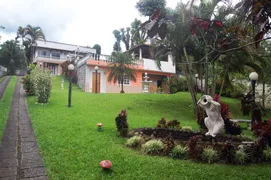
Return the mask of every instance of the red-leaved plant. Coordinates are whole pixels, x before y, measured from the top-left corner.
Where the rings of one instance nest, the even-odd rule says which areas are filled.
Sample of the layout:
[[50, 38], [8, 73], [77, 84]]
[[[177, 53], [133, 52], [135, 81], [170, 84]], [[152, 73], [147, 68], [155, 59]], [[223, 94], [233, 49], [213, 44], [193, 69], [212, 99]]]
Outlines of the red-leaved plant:
[[188, 148], [188, 154], [190, 158], [195, 159], [200, 159], [201, 155], [202, 149], [198, 143], [200, 140], [201, 142], [201, 137], [200, 135], [196, 135], [191, 137], [190, 138], [187, 144]]
[[270, 146], [271, 144], [271, 118], [267, 121], [262, 121], [257, 123], [253, 123], [252, 126], [252, 130], [256, 136], [265, 138], [268, 142]]

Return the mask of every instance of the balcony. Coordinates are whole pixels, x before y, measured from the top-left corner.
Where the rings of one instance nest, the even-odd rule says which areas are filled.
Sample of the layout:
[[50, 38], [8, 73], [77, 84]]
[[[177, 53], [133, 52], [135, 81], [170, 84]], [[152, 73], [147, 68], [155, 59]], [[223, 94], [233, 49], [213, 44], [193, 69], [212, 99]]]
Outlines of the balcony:
[[[91, 54], [93, 53], [89, 54], [89, 60], [93, 60], [103, 62], [107, 63], [105, 64], [112, 62], [112, 56], [108, 55], [104, 55], [100, 54], [102, 55], [96, 54]], [[138, 66], [142, 66], [142, 68], [144, 64], [143, 60], [135, 59], [135, 65]]]

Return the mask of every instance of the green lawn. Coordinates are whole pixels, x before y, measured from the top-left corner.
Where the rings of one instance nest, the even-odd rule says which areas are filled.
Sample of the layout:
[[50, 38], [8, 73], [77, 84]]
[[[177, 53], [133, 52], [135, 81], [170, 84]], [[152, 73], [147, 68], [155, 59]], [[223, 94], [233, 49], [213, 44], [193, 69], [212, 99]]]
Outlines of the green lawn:
[[[238, 166], [234, 166], [219, 164], [209, 164], [195, 163], [188, 160], [175, 160], [165, 157], [145, 156], [133, 150], [124, 147], [125, 139], [120, 138], [116, 130], [114, 119], [121, 109], [126, 108], [128, 112], [128, 120], [131, 128], [144, 127], [152, 127], [156, 126], [158, 120], [162, 117], [169, 119], [177, 119], [181, 121], [181, 125], [197, 128], [195, 118], [192, 114], [190, 97], [188, 93], [180, 93], [171, 95], [165, 94], [98, 94], [84, 93], [75, 86], [73, 87], [72, 104], [72, 108], [67, 107], [68, 94], [67, 89], [68, 85], [66, 81], [64, 91], [61, 90], [60, 82], [61, 80], [58, 76], [54, 81], [50, 102], [48, 105], [41, 105], [35, 104], [35, 97], [28, 97], [28, 106], [35, 131], [48, 174], [50, 179], [122, 179], [155, 179], [219, 179], [260, 179], [270, 179], [271, 175], [271, 165], [269, 164]], [[99, 166], [99, 162], [107, 158], [113, 162], [113, 171], [103, 172]], [[241, 113], [236, 113], [240, 110], [239, 101], [227, 99], [225, 100], [231, 103], [231, 107], [235, 107], [232, 111], [236, 118], [241, 117]], [[99, 122], [104, 123], [103, 132], [98, 132], [96, 125]]]
[[16, 82], [16, 78], [17, 77], [13, 76], [10, 81], [9, 85], [8, 85], [6, 90], [1, 100], [0, 101], [0, 140], [2, 139], [3, 131], [6, 125], [6, 121], [8, 120], [8, 115], [10, 110], [10, 106], [12, 101], [12, 97], [14, 90]]

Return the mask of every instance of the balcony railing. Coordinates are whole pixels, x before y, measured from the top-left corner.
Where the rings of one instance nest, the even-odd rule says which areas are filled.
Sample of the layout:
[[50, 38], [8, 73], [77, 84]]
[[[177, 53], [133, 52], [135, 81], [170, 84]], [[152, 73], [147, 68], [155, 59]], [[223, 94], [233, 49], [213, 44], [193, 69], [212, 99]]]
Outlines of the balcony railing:
[[56, 60], [68, 60], [67, 57], [60, 56], [60, 57], [53, 56], [47, 55], [37, 55], [36, 59], [37, 58], [44, 58]]
[[[109, 63], [113, 61], [113, 60], [112, 56], [108, 55], [96, 54], [91, 53], [90, 55], [89, 53], [89, 57], [97, 61], [107, 62]], [[144, 63], [143, 60], [135, 59], [135, 64], [138, 65], [142, 65], [143, 67]]]

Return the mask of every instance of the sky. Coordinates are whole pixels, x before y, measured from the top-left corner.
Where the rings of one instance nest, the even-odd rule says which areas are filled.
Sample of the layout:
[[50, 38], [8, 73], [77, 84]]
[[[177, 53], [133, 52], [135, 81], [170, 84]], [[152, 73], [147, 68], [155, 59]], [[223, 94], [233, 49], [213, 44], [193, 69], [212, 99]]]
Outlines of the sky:
[[[135, 18], [142, 20], [144, 22], [147, 18], [141, 16], [135, 7], [136, 3], [140, 0], [60, 0], [28, 0], [26, 4], [24, 0], [1, 0], [0, 20], [0, 24], [6, 28], [4, 29], [0, 29], [1, 43], [7, 40], [13, 39], [16, 37], [16, 33], [19, 26], [25, 27], [28, 23], [33, 26], [40, 26], [44, 32], [47, 40], [91, 47], [95, 44], [100, 44], [102, 48], [102, 54], [111, 54], [115, 40], [114, 36], [112, 33], [114, 29], [119, 29], [123, 27], [128, 27]], [[167, 0], [167, 7], [175, 8], [177, 4], [180, 0]]]

